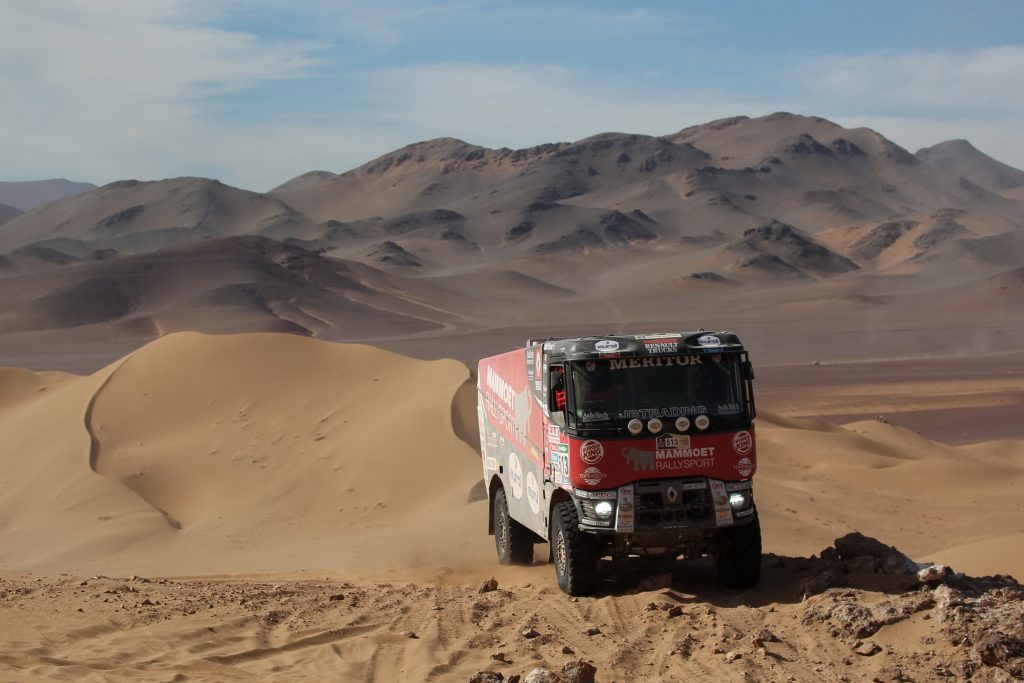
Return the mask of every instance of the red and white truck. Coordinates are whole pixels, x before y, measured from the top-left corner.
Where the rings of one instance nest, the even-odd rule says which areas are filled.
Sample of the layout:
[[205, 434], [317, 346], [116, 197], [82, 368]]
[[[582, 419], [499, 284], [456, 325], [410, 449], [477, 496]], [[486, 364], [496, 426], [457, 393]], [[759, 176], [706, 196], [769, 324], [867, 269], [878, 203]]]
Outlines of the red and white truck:
[[534, 543], [549, 542], [559, 588], [572, 595], [588, 594], [597, 588], [599, 562], [604, 556], [620, 562], [633, 555], [656, 557], [715, 557], [719, 578], [727, 585], [742, 588], [757, 584], [761, 572], [761, 539], [752, 486], [757, 461], [754, 425], [753, 369], [739, 337], [727, 332], [710, 333], [690, 332], [529, 340], [526, 347], [480, 360], [478, 371], [478, 407], [484, 480], [489, 497], [489, 532], [494, 535], [500, 563], [532, 563]]

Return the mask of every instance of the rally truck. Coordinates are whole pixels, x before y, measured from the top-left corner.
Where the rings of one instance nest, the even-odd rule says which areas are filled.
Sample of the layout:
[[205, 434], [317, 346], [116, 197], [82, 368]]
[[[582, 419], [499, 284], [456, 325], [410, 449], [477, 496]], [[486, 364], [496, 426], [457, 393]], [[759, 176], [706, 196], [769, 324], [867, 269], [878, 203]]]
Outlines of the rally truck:
[[714, 558], [719, 579], [730, 587], [752, 588], [760, 579], [761, 555], [760, 527], [751, 484], [757, 463], [754, 424], [753, 370], [747, 352], [736, 334], [695, 332], [532, 339], [522, 348], [480, 360], [478, 370], [478, 405], [483, 473], [489, 501], [489, 533], [493, 535], [500, 564], [528, 564], [533, 561], [534, 544], [548, 542], [559, 588], [571, 595], [585, 595], [597, 589], [602, 558], [622, 563], [631, 557]]

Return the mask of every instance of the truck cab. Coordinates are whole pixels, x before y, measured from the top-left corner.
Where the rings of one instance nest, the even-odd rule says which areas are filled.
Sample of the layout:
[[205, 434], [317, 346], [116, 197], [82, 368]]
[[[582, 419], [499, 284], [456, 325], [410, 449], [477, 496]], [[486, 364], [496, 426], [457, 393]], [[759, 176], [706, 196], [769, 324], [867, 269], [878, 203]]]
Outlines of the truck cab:
[[549, 541], [559, 587], [573, 595], [589, 594], [597, 587], [599, 562], [603, 556], [621, 562], [632, 556], [696, 558], [707, 555], [715, 557], [721, 581], [738, 588], [756, 585], [760, 575], [760, 528], [752, 490], [757, 461], [754, 422], [753, 371], [746, 351], [736, 334], [689, 332], [529, 340], [526, 347], [479, 361], [478, 402], [484, 479], [489, 495], [489, 530], [494, 536], [500, 563], [531, 563], [534, 543]]

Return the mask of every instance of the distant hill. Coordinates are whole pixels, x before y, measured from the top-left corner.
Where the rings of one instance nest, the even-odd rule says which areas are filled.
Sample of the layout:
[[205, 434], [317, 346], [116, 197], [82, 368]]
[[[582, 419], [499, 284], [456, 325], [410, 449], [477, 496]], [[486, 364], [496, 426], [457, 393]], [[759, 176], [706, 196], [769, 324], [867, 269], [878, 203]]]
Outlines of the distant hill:
[[97, 188], [93, 183], [73, 182], [62, 178], [36, 181], [24, 181], [0, 182], [0, 202], [25, 212], [31, 210], [55, 200], [79, 194]]
[[946, 141], [920, 150], [915, 155], [927, 164], [935, 166], [949, 173], [962, 177], [983, 188], [999, 193], [1009, 190], [1024, 188], [1024, 171], [1009, 166], [983, 153], [966, 140], [958, 139]]
[[0, 225], [10, 220], [23, 213], [21, 210], [6, 204], [0, 203]]

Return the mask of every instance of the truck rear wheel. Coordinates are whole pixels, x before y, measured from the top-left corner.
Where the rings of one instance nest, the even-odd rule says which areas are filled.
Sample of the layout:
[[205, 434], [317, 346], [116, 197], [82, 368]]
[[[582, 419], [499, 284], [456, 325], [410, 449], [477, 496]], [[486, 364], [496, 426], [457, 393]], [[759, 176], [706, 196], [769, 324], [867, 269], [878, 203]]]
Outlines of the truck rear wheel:
[[729, 587], [744, 589], [754, 587], [759, 582], [761, 570], [761, 536], [758, 516], [755, 509], [750, 524], [723, 529], [718, 532], [716, 560], [718, 579]]
[[525, 527], [511, 518], [509, 512], [505, 493], [502, 488], [498, 488], [495, 497], [493, 509], [493, 520], [496, 549], [499, 563], [504, 565], [515, 564], [531, 564], [533, 559], [533, 541], [531, 532]]
[[579, 530], [579, 518], [574, 504], [568, 500], [554, 505], [552, 510], [550, 536], [552, 558], [555, 568], [557, 582], [561, 590], [570, 595], [577, 596], [592, 593], [597, 587], [598, 550], [596, 540], [593, 536]]

